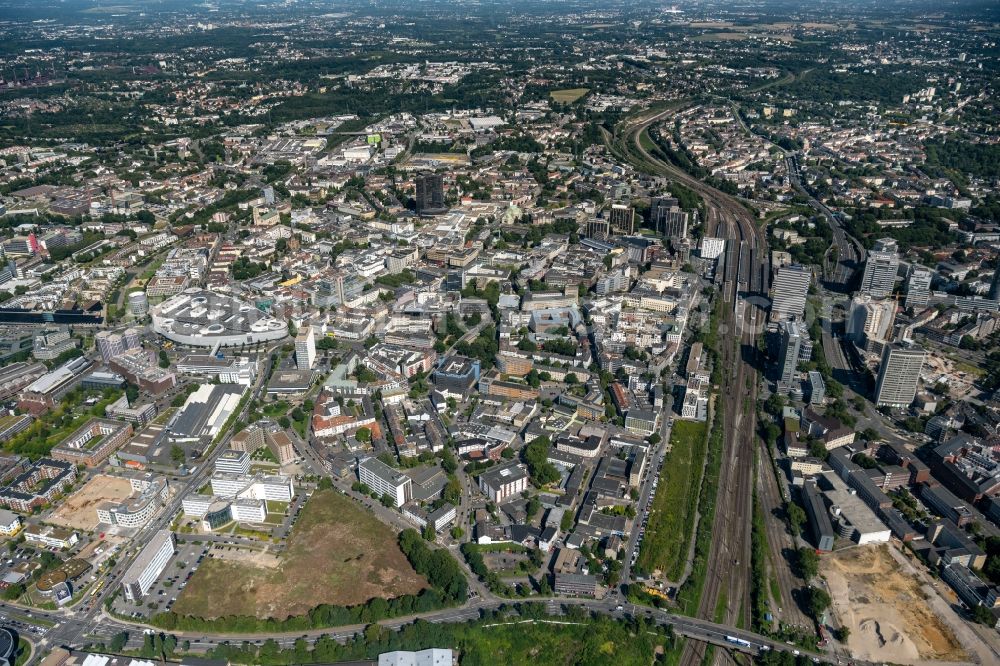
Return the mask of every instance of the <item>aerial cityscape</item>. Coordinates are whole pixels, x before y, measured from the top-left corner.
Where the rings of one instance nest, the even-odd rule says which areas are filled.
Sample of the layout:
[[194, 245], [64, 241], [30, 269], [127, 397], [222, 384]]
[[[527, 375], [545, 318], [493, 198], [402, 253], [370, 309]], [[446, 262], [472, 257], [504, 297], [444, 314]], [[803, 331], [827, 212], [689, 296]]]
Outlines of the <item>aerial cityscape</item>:
[[1000, 8], [996, 0], [656, 1], [645, 0], [0, 0], [0, 666], [454, 665], [946, 665], [1000, 663]]

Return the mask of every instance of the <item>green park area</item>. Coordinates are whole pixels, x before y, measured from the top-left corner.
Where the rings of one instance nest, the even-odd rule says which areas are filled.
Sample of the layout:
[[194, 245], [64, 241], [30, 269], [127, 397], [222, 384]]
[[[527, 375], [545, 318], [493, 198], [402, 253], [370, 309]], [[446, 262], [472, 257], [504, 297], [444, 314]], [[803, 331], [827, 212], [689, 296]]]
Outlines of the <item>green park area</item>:
[[311, 650], [305, 641], [296, 642], [295, 647], [283, 650], [271, 639], [259, 647], [249, 643], [226, 643], [213, 649], [208, 656], [236, 663], [266, 665], [354, 662], [375, 659], [382, 653], [394, 650], [417, 650], [433, 647], [447, 647], [453, 649], [462, 666], [492, 666], [498, 664], [551, 664], [587, 666], [603, 666], [607, 664], [658, 664], [657, 656], [679, 645], [666, 628], [641, 621], [619, 622], [606, 617], [593, 617], [580, 608], [568, 606], [565, 615], [548, 616], [540, 603], [522, 603], [515, 606], [519, 610], [484, 611], [482, 618], [466, 623], [433, 623], [419, 620], [395, 632], [378, 625], [371, 625], [361, 634], [342, 643], [327, 636], [321, 637]]
[[550, 95], [553, 101], [561, 103], [572, 103], [583, 97], [589, 92], [589, 88], [575, 88], [569, 89], [551, 91]]
[[[531, 620], [505, 624], [456, 627], [453, 644], [458, 644], [462, 652], [462, 664], [606, 664], [610, 663], [629, 664], [652, 664], [657, 645], [663, 642], [663, 636], [632, 634], [625, 625], [608, 620], [596, 620], [580, 617]], [[580, 624], [568, 624], [575, 621]]]
[[694, 528], [706, 449], [706, 423], [693, 421], [676, 421], [672, 429], [670, 438], [671, 450], [666, 456], [660, 475], [645, 535], [642, 541], [637, 566], [638, 571], [649, 573], [660, 571], [668, 580], [677, 581], [682, 575]]
[[[67, 394], [54, 407], [35, 419], [31, 426], [16, 435], [4, 445], [8, 450], [35, 459], [48, 455], [51, 449], [93, 417], [103, 418], [106, 407], [119, 398], [123, 392], [117, 390], [109, 389], [103, 392], [77, 388]], [[94, 437], [85, 447], [89, 450], [93, 449], [103, 437]], [[97, 398], [97, 402], [91, 405], [85, 405], [84, 401], [89, 397]]]

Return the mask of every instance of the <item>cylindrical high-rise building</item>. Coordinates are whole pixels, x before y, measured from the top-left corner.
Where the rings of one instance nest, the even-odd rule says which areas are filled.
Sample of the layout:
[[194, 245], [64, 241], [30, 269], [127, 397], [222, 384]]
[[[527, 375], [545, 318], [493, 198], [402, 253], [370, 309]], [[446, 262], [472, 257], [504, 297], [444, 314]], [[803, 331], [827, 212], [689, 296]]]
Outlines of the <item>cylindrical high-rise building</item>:
[[149, 309], [149, 302], [145, 292], [137, 291], [128, 295], [128, 303], [131, 313], [137, 316], [143, 316], [147, 314]]

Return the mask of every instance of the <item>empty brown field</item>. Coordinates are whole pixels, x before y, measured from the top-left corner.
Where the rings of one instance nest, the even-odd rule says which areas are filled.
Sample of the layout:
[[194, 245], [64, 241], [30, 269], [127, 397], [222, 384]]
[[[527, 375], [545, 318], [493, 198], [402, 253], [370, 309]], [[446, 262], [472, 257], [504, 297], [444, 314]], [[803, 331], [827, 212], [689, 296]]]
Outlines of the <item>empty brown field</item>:
[[550, 96], [554, 101], [562, 103], [572, 103], [586, 95], [589, 91], [589, 88], [577, 88], [573, 89], [568, 89], [551, 91]]
[[687, 24], [688, 27], [693, 28], [727, 28], [735, 26], [731, 21], [692, 21]]
[[737, 41], [749, 39], [748, 35], [742, 32], [717, 32], [699, 35], [693, 38], [694, 41]]
[[348, 498], [333, 490], [316, 491], [306, 504], [289, 537], [287, 550], [279, 557], [237, 561], [214, 558], [205, 560], [171, 609], [178, 614], [210, 619], [232, 615], [282, 619], [303, 614], [321, 604], [354, 605], [375, 597], [391, 598], [407, 594], [414, 594], [427, 587], [426, 581], [414, 571], [397, 545], [394, 532]]
[[128, 497], [131, 493], [131, 487], [128, 480], [121, 478], [104, 475], [97, 475], [90, 480], [80, 489], [66, 498], [49, 520], [53, 523], [72, 529], [91, 531], [99, 524], [95, 508], [104, 501], [120, 501]]

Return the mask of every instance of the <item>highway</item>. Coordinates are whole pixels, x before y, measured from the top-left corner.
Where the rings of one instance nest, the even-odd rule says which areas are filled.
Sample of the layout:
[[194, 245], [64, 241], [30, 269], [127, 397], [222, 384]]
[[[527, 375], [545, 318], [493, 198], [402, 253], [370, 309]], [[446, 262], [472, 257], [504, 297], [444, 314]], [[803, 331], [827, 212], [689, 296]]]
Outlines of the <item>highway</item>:
[[[719, 402], [723, 407], [725, 437], [712, 542], [705, 585], [699, 600], [698, 617], [736, 624], [750, 622], [749, 563], [751, 488], [755, 476], [768, 539], [770, 570], [777, 581], [781, 599], [774, 600], [771, 611], [782, 624], [812, 627], [812, 620], [799, 607], [794, 594], [804, 583], [792, 572], [789, 555], [797, 546], [779, 516], [784, 501], [764, 442], [756, 436], [757, 371], [764, 363], [756, 348], [757, 336], [764, 330], [765, 312], [760, 306], [769, 290], [767, 242], [752, 215], [741, 203], [646, 152], [643, 136], [650, 126], [669, 117], [673, 109], [636, 117], [624, 124], [624, 132], [614, 134], [612, 150], [641, 168], [679, 181], [700, 195], [706, 206], [705, 234], [726, 238], [728, 242], [720, 277], [728, 330], [739, 330], [739, 336], [723, 336], [722, 363], [725, 370]], [[846, 289], [865, 254], [860, 244], [848, 236], [833, 213], [801, 187], [795, 156], [785, 153], [791, 181], [830, 222], [839, 256], [829, 281], [831, 288]], [[680, 663], [692, 666], [704, 660], [706, 644], [690, 641]], [[754, 451], [759, 454], [754, 465]]]
[[[100, 604], [47, 613], [32, 611], [36, 625], [24, 625], [43, 648], [58, 645], [77, 646], [93, 641], [109, 642], [112, 637], [122, 631], [129, 632], [129, 648], [141, 647], [145, 625], [123, 621], [103, 613], [103, 600], [116, 589], [115, 583], [130, 558], [123, 558], [105, 578], [107, 582], [99, 597]], [[727, 617], [725, 624], [675, 615], [654, 609], [630, 606], [619, 611], [617, 598], [603, 601], [580, 599], [555, 599], [549, 602], [549, 610], [555, 612], [564, 604], [578, 604], [592, 610], [620, 617], [627, 615], [642, 615], [653, 621], [671, 625], [678, 634], [694, 639], [689, 645], [713, 644], [756, 654], [761, 644], [777, 650], [792, 650], [788, 647], [749, 632], [735, 630], [728, 624], [736, 624], [734, 619]], [[207, 650], [221, 643], [248, 640], [259, 644], [274, 637], [282, 647], [290, 647], [304, 635], [310, 643], [324, 634], [343, 641], [363, 631], [364, 625], [348, 627], [283, 634], [252, 635], [210, 634], [199, 632], [174, 632], [180, 641], [188, 640], [195, 651]], [[494, 609], [509, 604], [511, 600], [494, 597], [466, 570], [474, 596], [462, 607], [437, 611], [419, 616], [430, 622], [456, 622], [477, 619], [483, 610]], [[363, 498], [354, 493], [343, 483], [336, 483], [340, 490], [358, 499], [381, 520], [399, 529], [411, 527], [400, 514], [368, 498]], [[178, 509], [182, 494], [177, 494], [158, 519], [141, 531], [136, 543], [144, 543], [156, 530], [167, 526]], [[207, 461], [187, 483], [186, 488], [194, 489], [207, 478], [212, 466]], [[27, 611], [10, 604], [0, 604], [0, 612], [7, 617], [24, 617]], [[383, 621], [379, 624], [395, 629], [415, 620], [415, 616]], [[735, 636], [756, 646], [749, 648], [732, 644], [726, 636]], [[460, 562], [465, 563], [459, 554], [455, 553]]]
[[[847, 349], [851, 344], [842, 336], [843, 330], [841, 326], [839, 336], [833, 326], [838, 323], [833, 320], [834, 295], [828, 294], [823, 300], [822, 321], [822, 343], [825, 357], [832, 369], [834, 378], [845, 387], [844, 398], [849, 404], [855, 396], [865, 397], [871, 394], [865, 373], [865, 369], [853, 353]], [[858, 414], [855, 430], [859, 432], [871, 428], [878, 432], [884, 441], [906, 447], [912, 444], [912, 436], [900, 433], [888, 419], [875, 410], [870, 402], [866, 400], [864, 410]]]
[[[809, 204], [826, 218], [833, 234], [833, 242], [827, 256], [829, 260], [824, 268], [827, 286], [846, 293], [849, 289], [854, 273], [863, 266], [867, 252], [861, 243], [847, 233], [838, 217], [824, 204], [818, 200], [802, 186], [797, 155], [782, 149], [784, 153], [786, 165], [790, 181], [794, 188], [809, 199]], [[834, 248], [836, 252], [835, 263], [830, 261]]]

